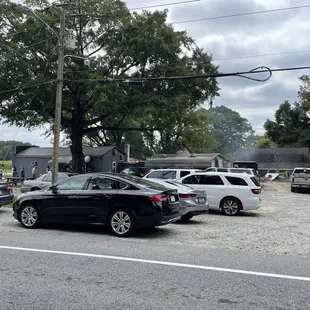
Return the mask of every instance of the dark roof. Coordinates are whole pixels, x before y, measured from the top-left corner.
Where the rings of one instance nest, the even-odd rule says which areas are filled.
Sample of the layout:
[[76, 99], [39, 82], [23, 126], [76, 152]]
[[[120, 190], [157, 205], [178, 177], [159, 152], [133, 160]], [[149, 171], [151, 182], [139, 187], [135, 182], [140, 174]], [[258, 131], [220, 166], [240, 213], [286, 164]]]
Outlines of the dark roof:
[[[16, 154], [16, 157], [52, 157], [53, 148], [51, 147], [30, 147]], [[83, 147], [83, 152], [85, 156], [93, 156], [95, 157], [104, 155], [111, 150], [116, 148], [120, 153], [124, 154], [125, 153], [118, 148], [114, 146], [105, 146], [103, 147]], [[59, 156], [71, 156], [71, 152], [69, 147], [61, 147], [59, 150]]]
[[252, 149], [238, 149], [236, 153], [236, 161], [255, 161], [258, 165], [258, 169], [263, 170], [291, 170], [299, 166], [309, 166], [309, 148], [273, 148], [275, 149], [267, 148], [254, 148]]

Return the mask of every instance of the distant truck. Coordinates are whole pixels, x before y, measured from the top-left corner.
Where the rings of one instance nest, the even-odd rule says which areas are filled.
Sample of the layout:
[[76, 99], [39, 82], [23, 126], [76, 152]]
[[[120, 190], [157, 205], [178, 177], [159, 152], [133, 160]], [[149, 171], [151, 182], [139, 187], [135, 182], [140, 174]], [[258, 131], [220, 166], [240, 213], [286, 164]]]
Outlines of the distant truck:
[[233, 163], [233, 167], [236, 168], [246, 168], [255, 169], [253, 170], [258, 171], [258, 166], [257, 162], [253, 161], [234, 161]]
[[308, 167], [299, 167], [294, 169], [292, 174], [291, 177], [291, 192], [299, 192], [301, 188], [302, 189], [310, 189], [310, 168]]

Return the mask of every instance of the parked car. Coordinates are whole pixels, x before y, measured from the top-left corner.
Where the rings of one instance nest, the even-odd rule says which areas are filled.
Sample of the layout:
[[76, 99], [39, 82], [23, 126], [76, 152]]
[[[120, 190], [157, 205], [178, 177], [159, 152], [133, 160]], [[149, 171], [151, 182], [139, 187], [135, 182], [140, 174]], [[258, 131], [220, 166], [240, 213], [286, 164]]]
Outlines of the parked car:
[[189, 186], [172, 181], [168, 180], [150, 179], [150, 181], [155, 182], [169, 188], [177, 190], [179, 195], [179, 200], [182, 208], [181, 213], [181, 220], [186, 221], [190, 220], [194, 216], [209, 213], [209, 205], [207, 201], [207, 196], [205, 191], [196, 190]]
[[48, 189], [30, 192], [20, 195], [13, 205], [14, 216], [25, 228], [35, 228], [41, 223], [53, 222], [54, 223], [75, 223], [79, 224], [96, 223], [106, 224], [113, 234], [122, 237], [129, 236], [135, 231], [136, 227], [153, 227], [167, 224], [179, 220], [181, 216], [181, 208], [177, 191], [135, 176], [107, 173], [93, 173], [74, 176], [49, 187]]
[[157, 170], [153, 170], [144, 176], [144, 178], [157, 179], [162, 179], [175, 180], [183, 177], [189, 174], [200, 171], [202, 170], [194, 169], [155, 169]]
[[177, 180], [177, 182], [188, 185], [198, 190], [202, 190], [206, 191], [210, 209], [221, 210], [227, 215], [236, 215], [241, 211], [256, 210], [260, 207], [261, 201], [261, 188], [255, 176], [246, 174], [239, 174], [216, 172], [202, 172], [200, 173], [195, 173]]
[[[40, 190], [46, 188], [50, 186], [52, 181], [52, 176], [51, 171], [50, 173], [44, 174], [34, 180], [25, 180], [21, 188], [21, 193], [25, 193], [26, 192]], [[72, 176], [76, 175], [75, 173], [59, 172], [58, 175], [58, 179], [59, 181], [64, 180]]]
[[222, 172], [239, 173], [246, 173], [252, 175], [253, 175], [258, 179], [256, 180], [260, 181], [260, 177], [258, 173], [255, 169], [251, 168], [237, 168], [231, 167], [233, 168], [225, 167], [210, 167], [206, 169], [203, 171], [208, 172]]
[[129, 167], [131, 168], [126, 168], [120, 172], [122, 173], [120, 174], [127, 174], [136, 176], [143, 177], [148, 173], [150, 172], [150, 170], [149, 168], [141, 167]]
[[291, 192], [299, 192], [301, 188], [302, 189], [310, 189], [310, 168], [309, 168], [303, 167], [305, 168], [295, 168], [291, 176]]
[[9, 204], [13, 202], [14, 195], [13, 190], [11, 185], [5, 182], [1, 182], [0, 180], [0, 206], [1, 208], [4, 204], [5, 205]]

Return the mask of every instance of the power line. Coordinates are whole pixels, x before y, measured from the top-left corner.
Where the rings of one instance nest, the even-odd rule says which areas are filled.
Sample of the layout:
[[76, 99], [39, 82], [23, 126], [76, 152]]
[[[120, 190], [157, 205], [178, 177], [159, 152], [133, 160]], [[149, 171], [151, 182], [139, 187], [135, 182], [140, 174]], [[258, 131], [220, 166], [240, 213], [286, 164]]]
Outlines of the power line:
[[[80, 79], [76, 80], [64, 79], [72, 82], [86, 82], [111, 83], [128, 83], [126, 84], [135, 83], [142, 83], [148, 81], [153, 81], [176, 80], [186, 80], [201, 78], [209, 78], [230, 77], [235, 76], [260, 82], [264, 82], [270, 79], [272, 75], [272, 72], [290, 71], [310, 69], [310, 66], [296, 67], [292, 67], [272, 69], [262, 66], [253, 69], [249, 71], [235, 72], [224, 73], [208, 74], [202, 74], [183, 76], [156, 77], [136, 78], [131, 78], [123, 79], [125, 78], [109, 79]], [[258, 73], [268, 73], [268, 77], [263, 79], [251, 78], [245, 75], [257, 74]]]
[[286, 11], [291, 10], [299, 9], [304, 8], [308, 8], [310, 7], [310, 3], [309, 5], [297, 6], [274, 9], [265, 10], [248, 12], [234, 14], [218, 16], [195, 19], [180, 21], [170, 22], [173, 24], [177, 24], [190, 23], [203, 21], [214, 20], [230, 18], [237, 17], [252, 15], [269, 13], [274, 12]]
[[202, 0], [189, 0], [185, 1], [182, 1], [169, 3], [154, 5], [147, 6], [134, 8], [129, 8], [129, 10], [137, 10], [153, 8], [160, 7], [164, 7], [176, 5], [180, 4], [184, 4], [196, 2], [200, 2]]
[[3, 91], [0, 92], [0, 94], [2, 94], [16, 91], [21, 90], [32, 88], [33, 88], [47, 84], [49, 84], [57, 82], [57, 80], [50, 80], [52, 81], [48, 81], [35, 84], [23, 86], [17, 87], [9, 90]]
[[214, 61], [221, 61], [232, 60], [250, 58], [255, 58], [271, 56], [286, 55], [291, 54], [306, 53], [310, 52], [310, 48], [309, 50], [293, 51], [282, 52], [274, 53], [261, 54], [251, 55], [238, 56], [234, 57], [222, 58], [216, 58], [212, 60]]

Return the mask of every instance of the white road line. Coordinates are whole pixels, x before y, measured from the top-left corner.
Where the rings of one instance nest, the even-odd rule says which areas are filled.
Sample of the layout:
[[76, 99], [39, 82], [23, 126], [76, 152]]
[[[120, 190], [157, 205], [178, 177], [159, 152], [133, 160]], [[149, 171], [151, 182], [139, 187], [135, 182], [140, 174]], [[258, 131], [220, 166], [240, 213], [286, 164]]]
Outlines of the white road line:
[[0, 249], [23, 251], [43, 253], [63, 255], [77, 256], [86, 257], [106, 259], [113, 260], [125, 261], [142, 263], [147, 264], [163, 265], [168, 266], [185, 268], [205, 270], [232, 273], [249, 275], [266, 277], [273, 278], [279, 278], [283, 279], [303, 281], [310, 282], [310, 277], [293, 276], [280, 274], [269, 273], [250, 271], [234, 269], [223, 268], [208, 266], [188, 264], [171, 262], [151, 260], [118, 256], [103, 255], [97, 254], [83, 253], [73, 252], [59, 251], [39, 249], [28, 248], [16, 247], [4, 246], [0, 246]]

